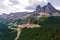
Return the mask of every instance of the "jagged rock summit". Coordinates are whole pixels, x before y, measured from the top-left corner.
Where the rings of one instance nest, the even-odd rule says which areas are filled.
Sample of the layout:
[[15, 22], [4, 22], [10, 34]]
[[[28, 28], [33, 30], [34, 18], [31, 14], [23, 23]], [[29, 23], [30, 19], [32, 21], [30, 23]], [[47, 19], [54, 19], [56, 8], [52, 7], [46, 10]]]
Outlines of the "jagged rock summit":
[[39, 13], [46, 13], [46, 15], [49, 14], [47, 15], [54, 16], [60, 16], [60, 11], [54, 8], [51, 4], [51, 3], [48, 2], [47, 5], [46, 5], [42, 7], [39, 5], [36, 7], [36, 12]]
[[8, 14], [8, 15], [4, 13], [5, 14], [0, 15], [3, 17], [8, 19], [12, 19], [13, 17], [13, 19], [23, 17], [21, 16], [26, 16], [28, 14], [32, 15], [30, 14], [35, 13], [39, 14], [37, 13], [41, 14], [38, 16], [42, 15], [49, 16], [60, 16], [60, 11], [54, 8], [51, 4], [51, 3], [48, 2], [45, 6], [41, 7], [40, 5], [37, 6], [35, 11], [33, 12], [20, 12], [12, 13]]

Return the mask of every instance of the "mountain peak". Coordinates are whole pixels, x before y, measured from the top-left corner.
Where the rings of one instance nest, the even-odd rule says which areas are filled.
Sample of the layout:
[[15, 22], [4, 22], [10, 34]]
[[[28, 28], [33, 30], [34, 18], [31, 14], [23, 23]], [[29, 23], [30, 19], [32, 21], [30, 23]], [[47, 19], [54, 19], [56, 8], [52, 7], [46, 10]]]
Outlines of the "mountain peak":
[[39, 10], [41, 7], [39, 4], [36, 9], [37, 10]]
[[54, 8], [51, 4], [51, 3], [48, 2], [47, 5], [46, 5], [42, 7], [39, 5], [36, 7], [36, 12], [48, 13], [48, 14], [52, 15], [54, 13], [55, 14], [56, 13], [60, 13], [60, 11]]
[[51, 5], [52, 4], [48, 2], [46, 6], [50, 8], [50, 7], [56, 9]]
[[40, 12], [41, 10], [41, 6], [39, 4], [36, 8], [36, 11]]
[[57, 10], [51, 5], [52, 4], [48, 2], [47, 5], [46, 5], [42, 7], [39, 5], [36, 7], [36, 11], [43, 12], [48, 12], [46, 11], [51, 12], [55, 12]]
[[45, 11], [43, 12], [56, 12], [56, 9], [51, 5], [52, 4], [48, 2], [47, 5], [46, 5], [41, 8]]
[[50, 1], [49, 3], [48, 1], [47, 5], [51, 5]]

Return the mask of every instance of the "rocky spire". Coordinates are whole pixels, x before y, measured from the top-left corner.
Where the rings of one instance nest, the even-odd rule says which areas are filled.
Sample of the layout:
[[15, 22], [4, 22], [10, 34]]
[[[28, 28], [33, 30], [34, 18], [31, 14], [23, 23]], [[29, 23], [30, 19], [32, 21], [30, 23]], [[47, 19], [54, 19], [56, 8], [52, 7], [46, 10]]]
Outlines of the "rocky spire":
[[55, 12], [57, 10], [51, 5], [52, 4], [48, 2], [47, 5], [44, 6], [40, 8], [41, 10], [41, 12]]
[[41, 12], [41, 6], [39, 4], [36, 8], [36, 11]]
[[60, 13], [60, 11], [54, 8], [51, 4], [51, 3], [48, 2], [45, 6], [41, 7], [39, 4], [36, 8], [36, 12], [39, 13], [37, 12], [48, 13], [51, 15], [54, 13], [55, 14], [56, 13]]

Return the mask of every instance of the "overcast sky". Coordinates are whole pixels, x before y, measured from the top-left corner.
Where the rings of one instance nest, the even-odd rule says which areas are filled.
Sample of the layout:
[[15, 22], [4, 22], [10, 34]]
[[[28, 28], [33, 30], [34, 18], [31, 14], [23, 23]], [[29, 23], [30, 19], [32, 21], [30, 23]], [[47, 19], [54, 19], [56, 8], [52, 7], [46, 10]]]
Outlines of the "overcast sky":
[[26, 9], [26, 7], [30, 7], [35, 8], [33, 7], [40, 4], [41, 6], [46, 5], [49, 1], [56, 9], [60, 10], [60, 0], [0, 0], [0, 14], [5, 13], [9, 14], [11, 12], [22, 12], [26, 11], [31, 12], [29, 11], [34, 11], [34, 10], [30, 8], [31, 10]]

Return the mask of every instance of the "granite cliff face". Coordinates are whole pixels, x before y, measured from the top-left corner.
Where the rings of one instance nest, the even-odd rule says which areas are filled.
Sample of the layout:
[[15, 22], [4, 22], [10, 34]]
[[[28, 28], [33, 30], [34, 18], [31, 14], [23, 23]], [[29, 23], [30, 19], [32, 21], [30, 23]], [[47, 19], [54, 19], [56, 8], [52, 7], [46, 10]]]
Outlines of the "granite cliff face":
[[[47, 5], [46, 5], [42, 7], [39, 5], [36, 7], [36, 11], [34, 11], [40, 14], [41, 14], [48, 16], [60, 16], [60, 11], [56, 9], [48, 2]], [[46, 14], [44, 14], [44, 13], [45, 13]]]

